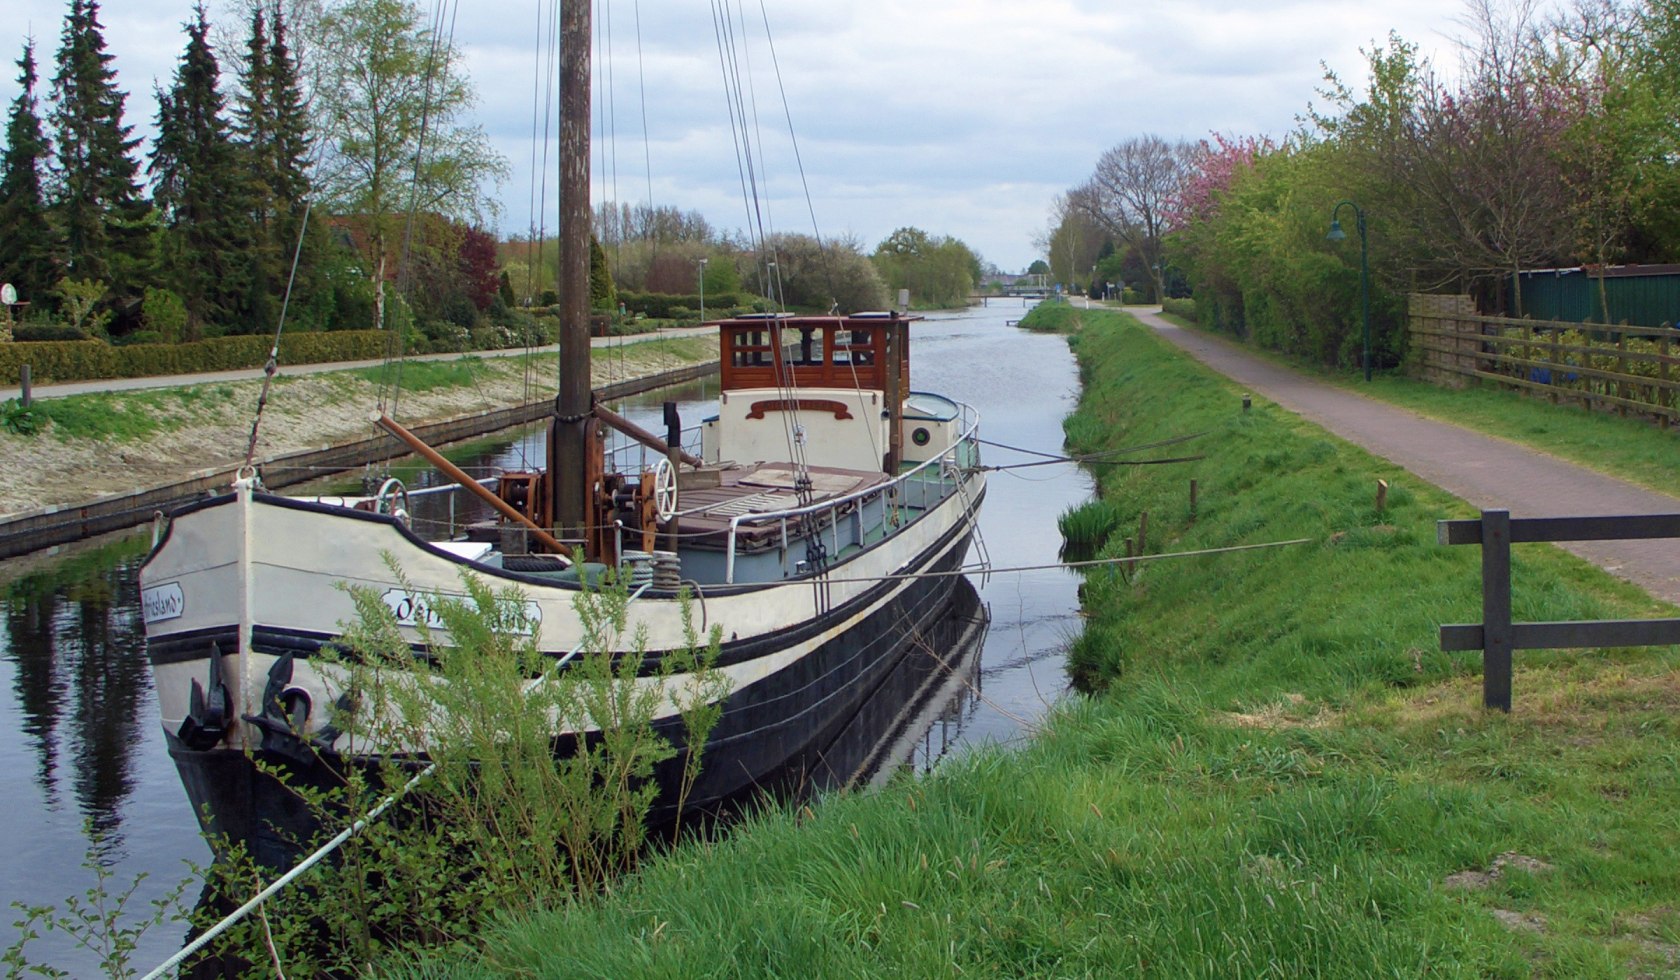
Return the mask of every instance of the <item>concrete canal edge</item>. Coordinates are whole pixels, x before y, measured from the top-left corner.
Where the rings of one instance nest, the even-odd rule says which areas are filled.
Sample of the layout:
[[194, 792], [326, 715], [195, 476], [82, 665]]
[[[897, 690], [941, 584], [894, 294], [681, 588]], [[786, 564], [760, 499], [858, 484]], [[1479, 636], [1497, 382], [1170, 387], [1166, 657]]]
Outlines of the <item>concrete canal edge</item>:
[[[7, 558], [142, 524], [187, 503], [229, 486], [239, 466], [231, 465], [200, 470], [184, 480], [72, 504], [56, 505], [0, 520], [0, 558]], [[408, 447], [389, 436], [378, 436], [258, 460], [265, 485], [275, 490], [353, 467], [409, 454]], [[552, 413], [552, 401], [544, 400], [481, 414], [469, 414], [410, 427], [426, 442], [440, 446], [541, 419]], [[719, 372], [719, 362], [712, 361], [616, 382], [596, 390], [604, 401], [704, 378]]]

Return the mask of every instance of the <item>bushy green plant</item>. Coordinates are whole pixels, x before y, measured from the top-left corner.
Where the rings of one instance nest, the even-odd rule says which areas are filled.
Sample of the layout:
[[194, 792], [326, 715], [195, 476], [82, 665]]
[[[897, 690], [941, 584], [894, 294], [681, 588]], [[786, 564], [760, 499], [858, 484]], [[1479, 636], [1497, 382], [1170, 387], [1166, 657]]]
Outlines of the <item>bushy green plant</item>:
[[156, 342], [175, 343], [183, 340], [188, 318], [185, 304], [181, 297], [173, 291], [159, 287], [147, 287], [142, 304], [142, 316], [146, 331], [156, 336]]
[[32, 436], [38, 433], [45, 423], [47, 414], [37, 406], [25, 407], [19, 399], [9, 399], [0, 405], [0, 427], [13, 434], [23, 436]]
[[15, 324], [13, 328], [14, 340], [20, 342], [38, 342], [77, 341], [90, 339], [86, 331], [47, 319], [38, 318]]
[[104, 284], [93, 280], [79, 280], [66, 277], [59, 281], [55, 290], [59, 298], [60, 313], [74, 329], [83, 330], [92, 335], [102, 336], [112, 316], [109, 310], [95, 310], [108, 291]]
[[130, 966], [140, 939], [150, 930], [188, 919], [181, 899], [192, 879], [184, 879], [151, 903], [151, 911], [143, 916], [134, 916], [131, 904], [148, 875], [142, 872], [120, 889], [104, 857], [106, 835], [88, 822], [83, 827], [89, 844], [81, 866], [94, 875], [94, 881], [81, 896], [69, 896], [61, 905], [12, 902], [12, 907], [24, 917], [14, 923], [18, 937], [0, 956], [9, 978], [27, 975], [66, 979], [74, 974], [49, 964], [33, 963], [28, 959], [27, 946], [42, 937], [42, 931], [64, 933], [76, 946], [94, 955], [106, 977], [132, 977], [138, 972]]
[[1119, 509], [1107, 499], [1097, 497], [1064, 511], [1058, 518], [1058, 527], [1064, 539], [1063, 553], [1070, 561], [1093, 557], [1104, 545], [1115, 530], [1120, 526], [1122, 518]]
[[[249, 335], [216, 338], [194, 343], [172, 344], [140, 343], [117, 350], [105, 342], [89, 340], [0, 345], [0, 382], [18, 384], [21, 364], [29, 363], [36, 380], [68, 381], [207, 372], [261, 367], [267, 359], [272, 337]], [[282, 365], [370, 359], [384, 356], [390, 335], [383, 331], [286, 332], [280, 343]]]
[[1079, 330], [1083, 322], [1082, 315], [1085, 311], [1076, 308], [1064, 301], [1056, 301], [1048, 299], [1039, 303], [1018, 322], [1021, 328], [1036, 332], [1063, 333], [1073, 333]]
[[[661, 762], [678, 767], [681, 795], [699, 774], [701, 752], [683, 752], [652, 732], [651, 721], [672, 694], [682, 717], [686, 746], [702, 746], [717, 720], [724, 683], [714, 669], [721, 633], [717, 628], [703, 641], [685, 614], [686, 648], [662, 655], [656, 678], [639, 678], [646, 638], [637, 630], [629, 656], [612, 657], [628, 627], [629, 595], [623, 586], [610, 583], [581, 592], [576, 604], [586, 632], [577, 654], [562, 666], [540, 650], [540, 625], [528, 616], [526, 598], [516, 587], [497, 591], [472, 575], [462, 575], [462, 595], [425, 595], [406, 582], [392, 563], [402, 587], [422, 597], [437, 628], [420, 626], [425, 654], [419, 659], [377, 590], [351, 586], [357, 617], [339, 641], [344, 654], [326, 667], [343, 680], [346, 697], [331, 721], [356, 743], [403, 747], [374, 770], [348, 770], [342, 787], [325, 791], [293, 787], [323, 821], [322, 838], [371, 811], [391, 789], [407, 782], [424, 761], [431, 773], [399, 810], [374, 823], [298, 884], [303, 891], [230, 931], [225, 950], [291, 975], [356, 975], [379, 949], [411, 953], [465, 941], [502, 914], [558, 906], [599, 893], [615, 876], [635, 866], [646, 842], [645, 814], [654, 794], [653, 769]], [[229, 896], [247, 894], [265, 874], [236, 848], [224, 848], [217, 880]], [[556, 719], [590, 733], [556, 759]], [[664, 682], [686, 673], [695, 684], [668, 689]]]

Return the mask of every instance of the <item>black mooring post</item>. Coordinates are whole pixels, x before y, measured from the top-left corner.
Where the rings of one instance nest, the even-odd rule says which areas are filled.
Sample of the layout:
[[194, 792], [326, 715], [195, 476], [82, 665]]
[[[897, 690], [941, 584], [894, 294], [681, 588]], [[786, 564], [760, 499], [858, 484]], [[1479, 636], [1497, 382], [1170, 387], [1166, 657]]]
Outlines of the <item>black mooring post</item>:
[[666, 442], [669, 447], [678, 448], [682, 446], [682, 426], [677, 401], [664, 401], [663, 406], [663, 414], [664, 422], [667, 428]]
[[1508, 510], [1484, 510], [1481, 515], [1482, 551], [1484, 707], [1510, 713], [1512, 702], [1512, 639], [1511, 616], [1510, 518]]

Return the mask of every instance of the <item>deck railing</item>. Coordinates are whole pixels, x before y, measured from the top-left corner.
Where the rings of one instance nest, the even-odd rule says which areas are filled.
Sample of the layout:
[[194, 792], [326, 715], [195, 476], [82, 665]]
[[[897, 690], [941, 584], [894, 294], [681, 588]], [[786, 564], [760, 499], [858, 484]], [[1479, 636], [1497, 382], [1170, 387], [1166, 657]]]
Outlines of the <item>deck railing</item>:
[[926, 481], [930, 468], [936, 467], [941, 490], [940, 499], [945, 498], [945, 485], [959, 486], [964, 478], [960, 456], [965, 448], [978, 444], [979, 415], [972, 407], [962, 403], [955, 403], [959, 409], [960, 432], [946, 449], [890, 481], [807, 506], [776, 511], [739, 515], [731, 519], [726, 543], [725, 584], [734, 584], [735, 563], [739, 531], [744, 526], [779, 525], [783, 549], [788, 545], [790, 523], [815, 518], [822, 528], [824, 517], [833, 539], [835, 553], [840, 550], [838, 531], [840, 509], [855, 504], [860, 521], [864, 504], [875, 499], [900, 497], [904, 487], [912, 480]]

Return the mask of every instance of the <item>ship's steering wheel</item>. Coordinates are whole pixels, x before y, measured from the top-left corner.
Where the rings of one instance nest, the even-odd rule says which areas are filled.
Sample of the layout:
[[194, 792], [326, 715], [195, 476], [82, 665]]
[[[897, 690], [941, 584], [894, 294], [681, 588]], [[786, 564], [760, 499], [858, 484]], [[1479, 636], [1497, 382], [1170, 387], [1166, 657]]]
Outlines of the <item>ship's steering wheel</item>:
[[375, 513], [392, 516], [406, 526], [410, 525], [410, 518], [406, 489], [402, 481], [394, 477], [389, 477], [384, 481], [374, 499]]
[[675, 469], [667, 458], [660, 458], [653, 468], [654, 482], [654, 502], [658, 518], [662, 523], [670, 521], [677, 511], [677, 485]]

